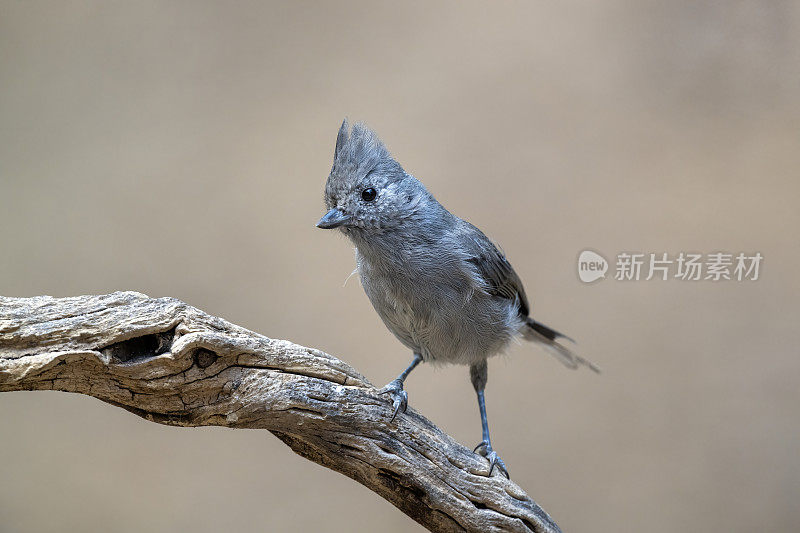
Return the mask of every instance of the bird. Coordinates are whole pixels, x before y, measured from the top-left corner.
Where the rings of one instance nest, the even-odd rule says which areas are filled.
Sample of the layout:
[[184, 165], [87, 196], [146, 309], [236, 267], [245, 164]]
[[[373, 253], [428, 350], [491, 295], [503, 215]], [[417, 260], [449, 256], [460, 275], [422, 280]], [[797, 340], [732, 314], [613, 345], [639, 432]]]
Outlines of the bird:
[[395, 160], [375, 132], [362, 123], [349, 124], [345, 118], [337, 134], [332, 167], [326, 182], [324, 196], [327, 211], [315, 225], [320, 229], [339, 229], [355, 246], [357, 271], [364, 290], [375, 310], [391, 333], [414, 354], [411, 364], [378, 392], [390, 397], [394, 409], [389, 424], [408, 407], [408, 395], [404, 388], [405, 379], [422, 362], [434, 365], [457, 364], [469, 366], [470, 379], [476, 393], [481, 420], [482, 440], [473, 450], [488, 460], [490, 477], [495, 469], [510, 478], [505, 463], [492, 447], [484, 394], [488, 379], [487, 359], [504, 351], [512, 340], [519, 337], [543, 346], [563, 364], [573, 369], [583, 366], [599, 373], [597, 366], [574, 353], [563, 341], [575, 341], [531, 317], [531, 308], [521, 280], [502, 251], [478, 228], [448, 211], [424, 186]]

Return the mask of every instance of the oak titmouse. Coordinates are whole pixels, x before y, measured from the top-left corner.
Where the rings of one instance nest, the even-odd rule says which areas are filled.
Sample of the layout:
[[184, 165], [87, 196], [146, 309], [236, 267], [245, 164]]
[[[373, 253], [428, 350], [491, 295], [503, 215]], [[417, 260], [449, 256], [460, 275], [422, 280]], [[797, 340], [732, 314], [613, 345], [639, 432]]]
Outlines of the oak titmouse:
[[420, 362], [469, 365], [471, 380], [477, 394], [482, 424], [482, 442], [474, 449], [489, 459], [491, 472], [496, 467], [507, 476], [507, 468], [491, 446], [483, 392], [487, 381], [487, 358], [503, 351], [516, 335], [541, 344], [570, 369], [583, 365], [597, 371], [593, 364], [575, 354], [558, 341], [566, 336], [530, 318], [530, 307], [521, 281], [504, 255], [479, 229], [449, 212], [427, 191], [423, 184], [405, 171], [371, 130], [361, 124], [355, 124], [351, 132], [345, 119], [338, 133], [332, 169], [326, 183], [325, 202], [329, 210], [316, 225], [322, 229], [338, 228], [350, 238], [356, 247], [357, 268], [363, 288], [387, 328], [415, 354], [412, 363], [380, 392], [392, 395], [395, 416], [407, 407], [407, 394], [403, 389], [404, 380]]

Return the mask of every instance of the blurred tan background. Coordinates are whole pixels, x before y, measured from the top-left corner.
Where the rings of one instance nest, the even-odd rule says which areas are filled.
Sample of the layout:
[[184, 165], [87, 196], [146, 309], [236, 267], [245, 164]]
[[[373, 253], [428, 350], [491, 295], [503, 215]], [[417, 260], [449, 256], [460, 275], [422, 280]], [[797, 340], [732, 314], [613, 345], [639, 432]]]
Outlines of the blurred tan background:
[[[580, 351], [604, 368], [602, 376], [566, 370], [544, 352], [529, 345], [512, 346], [508, 357], [492, 359], [487, 397], [493, 440], [514, 478], [568, 531], [796, 531], [800, 526], [800, 360], [798, 356], [800, 107], [800, 7], [797, 2], [740, 2], [431, 4], [207, 2], [0, 2], [0, 295], [72, 295], [130, 289], [156, 296], [173, 296], [255, 331], [325, 350], [350, 362], [378, 385], [392, 379], [411, 357], [380, 323], [355, 277], [342, 286], [354, 266], [352, 246], [340, 235], [315, 229], [338, 126], [345, 116], [372, 125], [406, 169], [421, 179], [446, 207], [478, 225], [501, 244], [522, 277], [540, 320], [578, 339]], [[0, 529], [4, 532], [115, 531], [418, 531], [416, 524], [357, 483], [296, 456], [267, 432], [163, 428], [93, 399], [61, 393], [0, 394]], [[612, 258], [619, 252], [761, 252], [765, 258], [758, 282], [606, 281], [584, 285], [576, 278], [576, 256], [586, 247]], [[479, 416], [465, 367], [421, 368], [406, 382], [412, 405], [469, 447], [480, 440]]]

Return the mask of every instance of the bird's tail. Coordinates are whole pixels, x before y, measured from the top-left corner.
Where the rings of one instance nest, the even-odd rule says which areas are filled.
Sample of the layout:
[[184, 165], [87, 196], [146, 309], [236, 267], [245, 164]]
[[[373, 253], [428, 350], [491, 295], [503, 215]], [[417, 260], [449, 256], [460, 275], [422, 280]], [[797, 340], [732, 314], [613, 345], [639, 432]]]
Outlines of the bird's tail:
[[572, 339], [528, 317], [522, 329], [523, 337], [527, 340], [539, 343], [563, 364], [569, 368], [576, 369], [582, 365], [587, 367], [595, 372], [600, 373], [600, 369], [593, 363], [577, 355], [564, 345], [560, 343], [558, 339], [565, 339], [571, 342], [575, 342]]

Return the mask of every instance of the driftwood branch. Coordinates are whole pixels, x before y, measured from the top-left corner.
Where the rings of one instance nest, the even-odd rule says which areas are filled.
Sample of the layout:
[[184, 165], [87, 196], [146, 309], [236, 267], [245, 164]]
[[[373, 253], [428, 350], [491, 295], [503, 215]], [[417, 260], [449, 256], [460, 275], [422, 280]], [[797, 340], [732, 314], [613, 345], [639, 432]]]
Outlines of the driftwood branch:
[[55, 390], [87, 394], [157, 423], [178, 426], [215, 426], [268, 429], [299, 455], [344, 474], [371, 489], [431, 531], [480, 531], [559, 532], [557, 525], [522, 489], [496, 472], [489, 478], [487, 461], [465, 448], [411, 408], [390, 425], [391, 406], [364, 377], [344, 362], [322, 352], [285, 341], [266, 338], [170, 298], [154, 299], [132, 291], [100, 296], [12, 298], [0, 297], [0, 391]]

